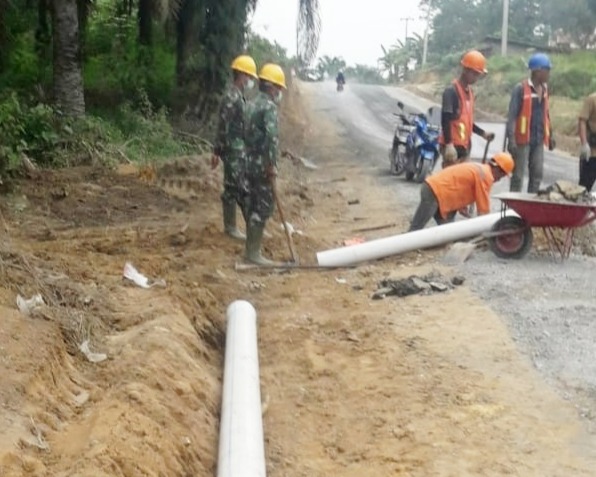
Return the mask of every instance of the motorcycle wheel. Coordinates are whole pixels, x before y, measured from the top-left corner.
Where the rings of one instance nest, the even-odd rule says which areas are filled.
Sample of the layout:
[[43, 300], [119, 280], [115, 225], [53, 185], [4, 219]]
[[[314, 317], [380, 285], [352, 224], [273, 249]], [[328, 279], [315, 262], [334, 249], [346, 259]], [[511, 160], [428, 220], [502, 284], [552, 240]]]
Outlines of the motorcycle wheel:
[[[416, 175], [418, 161], [421, 160], [416, 151], [409, 150], [410, 154], [404, 154], [405, 162], [404, 166], [405, 170], [405, 177], [407, 181], [411, 181], [415, 179]], [[412, 154], [416, 154], [416, 158], [412, 157]]]
[[427, 160], [423, 160], [420, 168], [416, 177], [416, 182], [421, 183], [425, 181], [425, 180], [432, 171], [433, 162]]
[[392, 174], [398, 176], [404, 173], [405, 167], [405, 162], [406, 162], [404, 153], [402, 149], [398, 144], [398, 146], [394, 146], [390, 152], [390, 169]]

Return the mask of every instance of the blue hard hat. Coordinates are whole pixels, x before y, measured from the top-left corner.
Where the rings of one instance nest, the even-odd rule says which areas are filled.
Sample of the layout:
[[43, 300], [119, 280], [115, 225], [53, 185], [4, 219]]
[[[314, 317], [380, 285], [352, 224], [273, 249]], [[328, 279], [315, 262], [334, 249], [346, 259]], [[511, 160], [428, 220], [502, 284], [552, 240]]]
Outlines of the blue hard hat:
[[531, 70], [538, 70], [543, 69], [550, 70], [552, 67], [551, 61], [547, 55], [543, 53], [534, 53], [530, 58], [528, 64], [528, 68]]

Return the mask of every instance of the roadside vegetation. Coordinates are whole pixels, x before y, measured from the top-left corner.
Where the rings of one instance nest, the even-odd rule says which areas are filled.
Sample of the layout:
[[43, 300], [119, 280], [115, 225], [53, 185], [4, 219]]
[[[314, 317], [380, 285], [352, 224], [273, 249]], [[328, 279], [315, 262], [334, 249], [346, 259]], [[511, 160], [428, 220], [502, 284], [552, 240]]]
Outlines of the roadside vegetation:
[[[34, 2], [23, 0], [0, 0], [0, 175], [5, 180], [19, 171], [24, 162], [45, 167], [58, 167], [79, 164], [148, 161], [209, 149], [214, 114], [222, 91], [229, 76], [229, 65], [234, 56], [243, 52], [253, 55], [259, 65], [270, 60], [288, 66], [299, 60], [290, 60], [283, 48], [253, 33], [249, 26], [249, 19], [257, 4], [257, 0], [41, 0]], [[302, 63], [315, 53], [318, 39], [317, 2], [300, 0], [301, 20], [297, 28]]]

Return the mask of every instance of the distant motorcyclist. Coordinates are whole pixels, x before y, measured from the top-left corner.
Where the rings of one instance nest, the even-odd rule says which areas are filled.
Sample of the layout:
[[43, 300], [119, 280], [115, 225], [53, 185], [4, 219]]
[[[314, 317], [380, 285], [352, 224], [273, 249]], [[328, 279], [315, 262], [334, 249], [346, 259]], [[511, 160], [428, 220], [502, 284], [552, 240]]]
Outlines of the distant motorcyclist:
[[342, 70], [340, 70], [337, 75], [336, 78], [337, 87], [338, 91], [344, 90], [343, 89], [343, 87], [345, 84], [346, 83], [344, 74]]

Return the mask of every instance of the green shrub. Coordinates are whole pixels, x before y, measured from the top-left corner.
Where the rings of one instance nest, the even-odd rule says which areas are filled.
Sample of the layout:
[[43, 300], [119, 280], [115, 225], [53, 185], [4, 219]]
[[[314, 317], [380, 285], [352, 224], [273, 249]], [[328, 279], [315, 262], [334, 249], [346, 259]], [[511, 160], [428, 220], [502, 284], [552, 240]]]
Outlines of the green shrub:
[[54, 112], [51, 107], [41, 104], [30, 106], [20, 101], [15, 92], [10, 92], [0, 103], [0, 168], [4, 171], [11, 170], [20, 162], [22, 153], [26, 154], [41, 163], [52, 163], [51, 151], [58, 145], [60, 137], [59, 133], [60, 129], [59, 121], [55, 120]]

